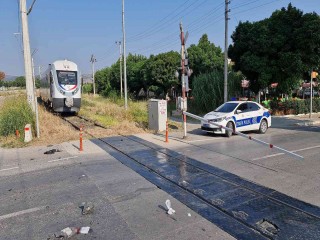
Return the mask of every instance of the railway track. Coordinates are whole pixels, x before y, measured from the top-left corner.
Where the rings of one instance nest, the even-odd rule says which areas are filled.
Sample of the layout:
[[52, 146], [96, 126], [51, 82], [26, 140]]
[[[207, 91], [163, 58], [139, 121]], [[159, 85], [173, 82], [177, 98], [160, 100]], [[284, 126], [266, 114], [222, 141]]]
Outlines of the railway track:
[[231, 235], [238, 239], [252, 240], [267, 239], [320, 239], [320, 208], [293, 198], [276, 191], [254, 183], [215, 167], [203, 163], [171, 150], [167, 149], [133, 136], [119, 136], [104, 138], [94, 135], [93, 129], [105, 129], [85, 119], [76, 122], [72, 120], [67, 122], [78, 128], [81, 121], [85, 121], [88, 134], [95, 138], [90, 140], [109, 153], [115, 158], [141, 175], [149, 181], [168, 193], [187, 206]]
[[82, 128], [83, 132], [89, 136], [95, 138], [103, 137], [104, 136], [108, 136], [111, 134], [111, 130], [105, 127], [98, 123], [92, 121], [84, 117], [80, 116], [66, 116], [60, 115], [61, 118], [73, 127], [79, 130]]

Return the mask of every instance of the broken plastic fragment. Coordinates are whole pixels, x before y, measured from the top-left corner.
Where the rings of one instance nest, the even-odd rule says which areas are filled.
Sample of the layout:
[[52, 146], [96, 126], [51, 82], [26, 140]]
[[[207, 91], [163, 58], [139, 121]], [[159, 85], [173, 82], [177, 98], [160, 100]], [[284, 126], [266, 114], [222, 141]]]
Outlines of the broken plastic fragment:
[[68, 238], [77, 234], [78, 234], [80, 229], [75, 227], [68, 227], [60, 231], [64, 234], [64, 236], [68, 237]]
[[168, 208], [167, 214], [168, 213], [170, 215], [174, 214], [175, 212], [175, 211], [171, 206], [171, 202], [168, 198], [165, 203], [167, 208]]
[[188, 216], [191, 217], [191, 213], [188, 213]]
[[90, 227], [81, 227], [80, 232], [82, 234], [88, 234], [90, 230]]
[[43, 153], [46, 154], [54, 154], [56, 152], [61, 152], [61, 150], [57, 149], [53, 149], [49, 150]]
[[94, 204], [91, 202], [84, 202], [78, 207], [82, 209], [82, 213], [83, 215], [90, 214], [93, 212], [94, 208]]

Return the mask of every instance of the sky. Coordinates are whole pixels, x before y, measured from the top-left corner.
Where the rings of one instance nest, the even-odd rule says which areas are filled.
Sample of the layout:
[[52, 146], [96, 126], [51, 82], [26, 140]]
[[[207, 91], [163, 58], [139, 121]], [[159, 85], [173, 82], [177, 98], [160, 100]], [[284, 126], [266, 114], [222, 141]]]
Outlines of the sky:
[[[122, 40], [122, 0], [36, 0], [31, 13], [28, 16], [30, 43], [36, 69], [41, 66], [42, 72], [47, 68], [48, 64], [61, 59], [67, 59], [76, 62], [83, 74], [90, 74], [92, 70], [90, 59], [93, 53], [97, 61], [95, 65], [95, 70], [110, 66], [119, 59], [119, 46], [114, 42]], [[182, 22], [184, 30], [189, 35], [185, 45], [197, 44], [201, 36], [206, 33], [210, 41], [224, 50], [224, 0], [125, 0], [125, 12], [126, 53], [141, 54], [148, 57], [152, 54], [156, 54], [173, 50], [180, 52], [179, 23]], [[24, 74], [24, 63], [22, 51], [21, 22], [19, 15], [19, 0], [0, 0], [1, 4], [0, 25], [0, 71], [4, 71], [8, 75], [20, 76]], [[240, 21], [258, 21], [270, 17], [273, 12], [287, 6], [290, 2], [296, 7], [306, 13], [315, 11], [320, 16], [319, 0], [231, 0], [229, 5], [230, 9], [228, 31], [228, 44], [232, 43], [230, 36]], [[27, 9], [31, 6], [33, 0], [27, 0]]]

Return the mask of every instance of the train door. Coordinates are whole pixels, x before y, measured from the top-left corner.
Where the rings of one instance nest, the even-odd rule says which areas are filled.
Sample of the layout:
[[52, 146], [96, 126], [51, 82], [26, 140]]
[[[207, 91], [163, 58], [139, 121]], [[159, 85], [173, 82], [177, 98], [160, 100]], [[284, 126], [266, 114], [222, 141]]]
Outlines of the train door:
[[54, 87], [53, 75], [51, 71], [49, 73], [50, 87], [50, 99], [51, 103], [53, 101], [54, 93], [55, 88]]

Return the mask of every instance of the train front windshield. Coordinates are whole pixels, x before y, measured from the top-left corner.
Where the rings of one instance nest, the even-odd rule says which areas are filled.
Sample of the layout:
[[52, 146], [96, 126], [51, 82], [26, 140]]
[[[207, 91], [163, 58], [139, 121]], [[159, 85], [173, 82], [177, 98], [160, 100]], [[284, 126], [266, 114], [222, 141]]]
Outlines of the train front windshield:
[[59, 85], [77, 85], [77, 72], [75, 71], [61, 71], [57, 70], [57, 74], [58, 80]]

